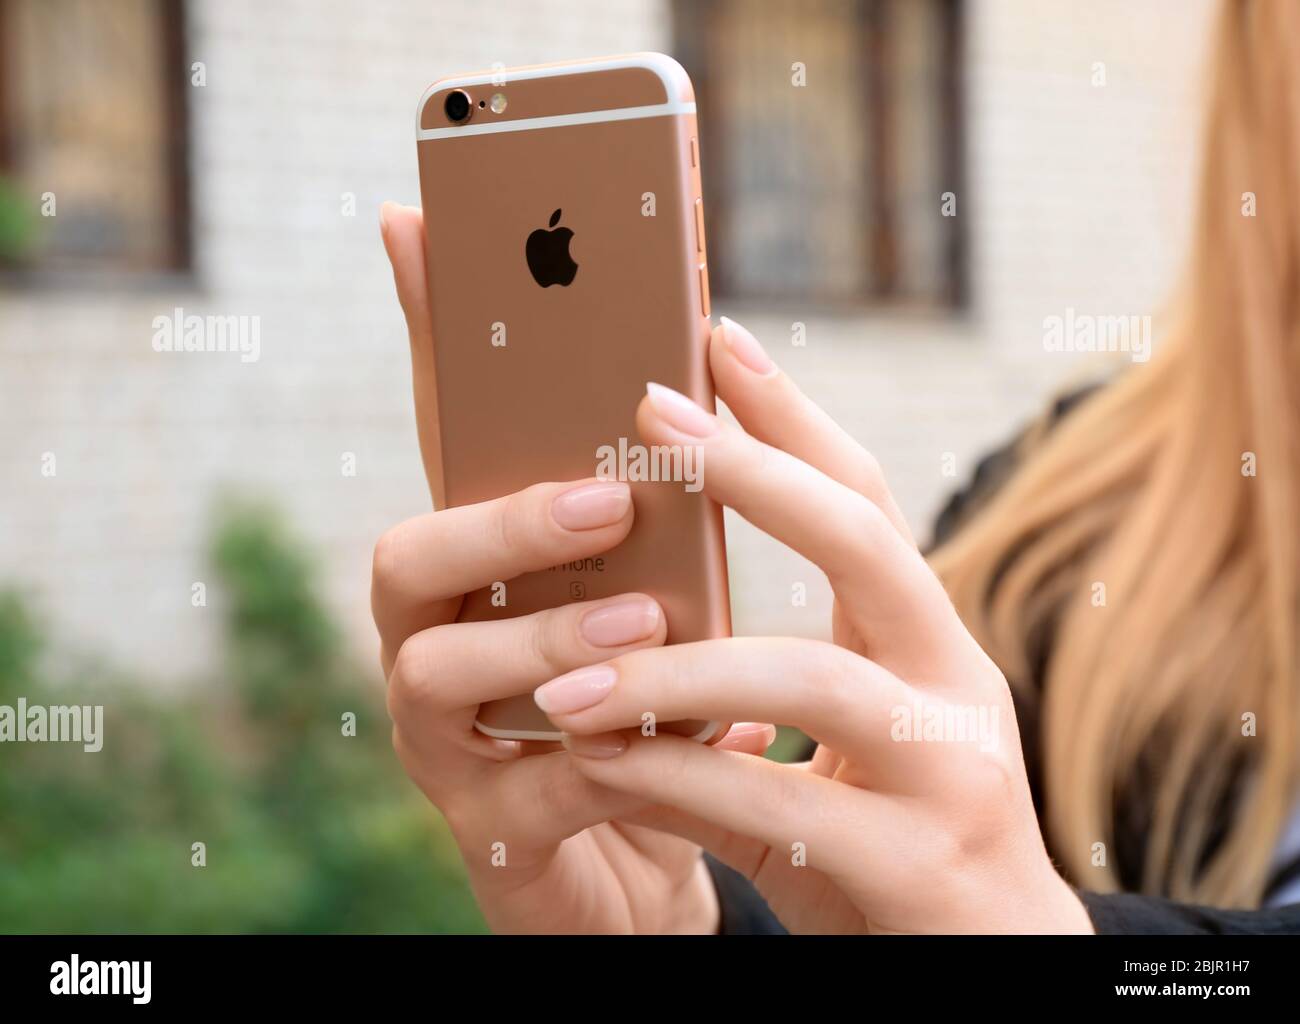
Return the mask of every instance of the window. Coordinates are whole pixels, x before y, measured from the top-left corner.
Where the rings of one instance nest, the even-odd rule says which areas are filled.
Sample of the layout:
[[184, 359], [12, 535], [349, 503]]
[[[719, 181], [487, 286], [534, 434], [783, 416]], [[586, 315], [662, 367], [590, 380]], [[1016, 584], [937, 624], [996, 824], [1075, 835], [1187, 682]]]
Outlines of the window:
[[177, 0], [0, 0], [0, 224], [0, 263], [44, 270], [89, 270], [162, 271], [187, 269], [190, 261], [185, 98], [189, 72], [184, 60], [183, 9]]
[[792, 298], [845, 306], [883, 303], [946, 307], [962, 305], [965, 294], [962, 218], [944, 215], [943, 193], [961, 194], [960, 0], [676, 0], [677, 53], [696, 85], [710, 250], [710, 274], [719, 293], [740, 298]]

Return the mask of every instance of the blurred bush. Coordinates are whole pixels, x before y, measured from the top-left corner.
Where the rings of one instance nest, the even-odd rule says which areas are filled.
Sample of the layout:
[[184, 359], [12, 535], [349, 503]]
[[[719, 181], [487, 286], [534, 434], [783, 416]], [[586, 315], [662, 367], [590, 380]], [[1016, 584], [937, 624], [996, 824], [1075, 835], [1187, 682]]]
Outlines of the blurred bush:
[[[313, 594], [310, 561], [270, 511], [246, 503], [222, 508], [211, 550], [224, 618], [222, 674], [186, 698], [160, 696], [93, 663], [51, 679], [41, 630], [23, 601], [13, 593], [0, 594], [0, 704], [104, 704], [103, 750], [90, 754], [74, 743], [0, 743], [0, 933], [87, 932], [463, 932], [484, 930], [452, 842], [436, 813], [408, 782], [390, 748], [390, 726], [374, 678], [347, 662], [334, 624]], [[191, 866], [192, 843], [206, 843], [206, 867]], [[343, 715], [356, 714], [356, 736], [343, 735]]]
[[0, 176], [0, 266], [8, 264], [18, 265], [29, 253], [35, 238], [35, 216], [29, 209], [30, 197], [7, 178]]

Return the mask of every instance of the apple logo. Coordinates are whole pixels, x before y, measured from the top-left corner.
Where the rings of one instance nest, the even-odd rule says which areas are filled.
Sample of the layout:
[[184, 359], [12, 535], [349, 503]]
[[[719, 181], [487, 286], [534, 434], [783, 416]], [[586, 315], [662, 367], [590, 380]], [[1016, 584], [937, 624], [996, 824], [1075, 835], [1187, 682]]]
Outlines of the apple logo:
[[574, 280], [578, 266], [569, 253], [569, 245], [574, 233], [567, 227], [555, 228], [561, 216], [561, 209], [556, 209], [550, 218], [548, 226], [554, 230], [537, 229], [528, 236], [525, 249], [526, 260], [533, 277], [541, 287], [547, 287], [556, 284], [566, 287]]

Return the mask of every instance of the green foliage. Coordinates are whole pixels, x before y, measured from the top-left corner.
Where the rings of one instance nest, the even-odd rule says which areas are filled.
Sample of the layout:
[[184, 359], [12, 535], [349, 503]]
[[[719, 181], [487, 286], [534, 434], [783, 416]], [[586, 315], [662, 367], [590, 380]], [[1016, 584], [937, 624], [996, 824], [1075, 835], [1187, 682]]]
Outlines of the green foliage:
[[[216, 580], [211, 607], [195, 614], [223, 614], [222, 674], [181, 696], [163, 697], [93, 664], [48, 679], [39, 628], [18, 596], [0, 593], [0, 704], [104, 704], [103, 749], [95, 754], [69, 743], [0, 743], [0, 932], [463, 932], [484, 930], [451, 840], [436, 813], [407, 780], [390, 748], [390, 728], [374, 676], [348, 664], [337, 629], [313, 593], [310, 561], [268, 510], [239, 504], [221, 509], [212, 550]], [[206, 867], [191, 866], [192, 843], [206, 844]], [[356, 736], [343, 736], [343, 715], [356, 715]]]
[[26, 196], [6, 178], [0, 176], [0, 262], [19, 262], [30, 250], [35, 235], [36, 217], [27, 207], [31, 200]]
[[777, 737], [766, 753], [767, 758], [783, 763], [791, 763], [806, 760], [811, 744], [810, 739], [801, 731], [793, 727], [779, 726], [777, 730]]

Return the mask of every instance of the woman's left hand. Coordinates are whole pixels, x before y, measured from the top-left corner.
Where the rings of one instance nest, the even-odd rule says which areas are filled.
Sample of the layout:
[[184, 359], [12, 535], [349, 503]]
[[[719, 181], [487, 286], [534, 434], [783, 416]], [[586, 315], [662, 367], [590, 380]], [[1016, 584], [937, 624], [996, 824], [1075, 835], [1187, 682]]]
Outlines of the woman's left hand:
[[[972, 638], [912, 540], [874, 459], [799, 392], [744, 329], [726, 320], [712, 336], [710, 360], [717, 389], [745, 429], [726, 423], [674, 392], [652, 386], [637, 413], [645, 443], [701, 447], [704, 492], [814, 562], [827, 574], [835, 594], [834, 643], [790, 638], [737, 638], [639, 650], [552, 680], [536, 690], [536, 701], [564, 733], [576, 766], [593, 780], [660, 805], [652, 824], [698, 843], [751, 879], [791, 931], [950, 932], [1090, 932], [1088, 914], [1047, 856], [1031, 799], [1009, 690], [1003, 675]], [[788, 765], [701, 745], [669, 734], [641, 735], [647, 713], [660, 723], [683, 719], [770, 721], [797, 726], [820, 743], [810, 764]]]

